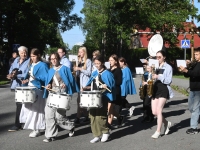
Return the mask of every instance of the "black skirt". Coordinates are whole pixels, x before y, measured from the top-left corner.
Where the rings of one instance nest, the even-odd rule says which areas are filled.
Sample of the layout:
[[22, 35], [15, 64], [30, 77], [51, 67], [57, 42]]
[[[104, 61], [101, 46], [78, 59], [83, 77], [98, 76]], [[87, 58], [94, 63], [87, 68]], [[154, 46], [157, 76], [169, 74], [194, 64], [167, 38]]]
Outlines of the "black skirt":
[[152, 97], [154, 98], [152, 99], [157, 98], [164, 98], [169, 99], [169, 91], [166, 84], [164, 84], [159, 80], [157, 80], [154, 84], [153, 93]]

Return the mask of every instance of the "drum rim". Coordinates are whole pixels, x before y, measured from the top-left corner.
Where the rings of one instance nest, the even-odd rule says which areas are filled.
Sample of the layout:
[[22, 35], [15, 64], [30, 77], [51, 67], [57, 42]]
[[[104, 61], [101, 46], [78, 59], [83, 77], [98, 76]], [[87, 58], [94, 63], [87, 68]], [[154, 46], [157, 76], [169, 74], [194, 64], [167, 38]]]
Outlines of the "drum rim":
[[25, 90], [36, 89], [36, 87], [25, 86], [23, 87], [17, 87], [14, 89], [19, 90]]
[[92, 94], [101, 93], [101, 91], [99, 90], [95, 90], [91, 91], [81, 91], [81, 93], [82, 93], [85, 94], [83, 93]]

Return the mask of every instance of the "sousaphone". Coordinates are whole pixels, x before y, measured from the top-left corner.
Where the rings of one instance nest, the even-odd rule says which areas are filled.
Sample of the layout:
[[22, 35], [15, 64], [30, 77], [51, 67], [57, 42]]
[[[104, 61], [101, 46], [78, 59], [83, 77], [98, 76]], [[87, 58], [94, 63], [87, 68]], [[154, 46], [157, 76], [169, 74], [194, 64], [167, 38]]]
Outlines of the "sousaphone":
[[159, 34], [155, 34], [150, 40], [148, 46], [148, 51], [149, 55], [154, 57], [155, 55], [156, 57], [156, 53], [160, 50], [162, 50], [163, 44], [163, 39], [161, 35]]

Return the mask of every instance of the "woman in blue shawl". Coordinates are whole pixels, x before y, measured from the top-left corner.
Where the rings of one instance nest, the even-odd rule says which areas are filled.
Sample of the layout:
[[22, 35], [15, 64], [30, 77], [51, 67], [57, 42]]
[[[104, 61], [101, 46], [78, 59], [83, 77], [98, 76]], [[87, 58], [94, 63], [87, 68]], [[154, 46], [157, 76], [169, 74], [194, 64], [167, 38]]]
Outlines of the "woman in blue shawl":
[[[115, 86], [115, 82], [113, 74], [105, 68], [103, 58], [102, 56], [97, 56], [94, 60], [94, 64], [97, 69], [97, 70], [93, 72], [86, 86], [91, 85], [93, 88], [93, 90], [102, 90], [102, 99], [103, 107], [89, 110], [89, 115], [91, 123], [91, 129], [94, 137], [95, 138], [91, 140], [90, 143], [95, 143], [100, 141], [100, 138], [102, 135], [101, 142], [106, 142], [109, 138], [110, 135], [108, 126], [107, 121], [108, 117], [107, 114], [108, 102], [112, 101], [116, 99]], [[110, 91], [104, 89], [108, 88]], [[103, 84], [98, 84], [101, 82]]]
[[125, 58], [122, 57], [120, 58], [119, 59], [120, 68], [122, 69], [122, 79], [121, 90], [122, 106], [125, 108], [129, 108], [129, 115], [132, 116], [133, 112], [133, 111], [135, 108], [133, 105], [131, 108], [131, 106], [127, 100], [126, 101], [126, 97], [129, 93], [130, 95], [137, 94], [136, 91], [136, 90], [133, 78], [130, 70], [127, 66], [127, 64]]
[[[57, 92], [58, 90], [60, 94], [66, 94], [71, 95], [76, 92], [79, 92], [79, 89], [71, 72], [70, 68], [67, 67], [61, 64], [60, 63], [60, 58], [58, 54], [59, 53], [52, 53], [49, 58], [52, 67], [48, 72], [47, 77], [45, 83], [46, 88], [44, 92], [44, 98], [48, 98], [49, 93], [47, 89], [51, 89]], [[73, 136], [74, 132], [74, 127], [73, 123], [69, 122], [69, 121], [66, 116], [66, 110], [53, 107], [46, 105], [45, 110], [45, 116], [46, 124], [45, 137], [47, 138], [42, 141], [45, 142], [50, 142], [54, 141], [58, 133], [58, 125], [63, 128], [69, 130], [70, 130], [69, 135], [69, 136]], [[47, 99], [47, 105], [49, 100], [50, 99]], [[58, 93], [53, 93], [56, 94]]]

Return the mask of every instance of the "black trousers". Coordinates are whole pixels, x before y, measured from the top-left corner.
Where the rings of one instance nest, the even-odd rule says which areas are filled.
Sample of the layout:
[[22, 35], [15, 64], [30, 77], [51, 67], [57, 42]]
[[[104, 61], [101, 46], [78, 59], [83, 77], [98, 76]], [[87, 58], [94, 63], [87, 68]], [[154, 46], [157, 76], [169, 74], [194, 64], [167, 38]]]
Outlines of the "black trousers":
[[125, 108], [131, 108], [131, 106], [128, 101], [127, 102], [126, 96], [121, 96], [122, 102], [122, 107]]
[[19, 128], [21, 128], [21, 124], [22, 125], [19, 120], [21, 110], [22, 106], [22, 103], [17, 102], [16, 105], [16, 109], [15, 122], [15, 126]]
[[153, 118], [155, 116], [152, 114], [151, 103], [151, 96], [150, 98], [147, 94], [144, 100], [144, 117], [143, 115], [144, 119], [146, 119]]

